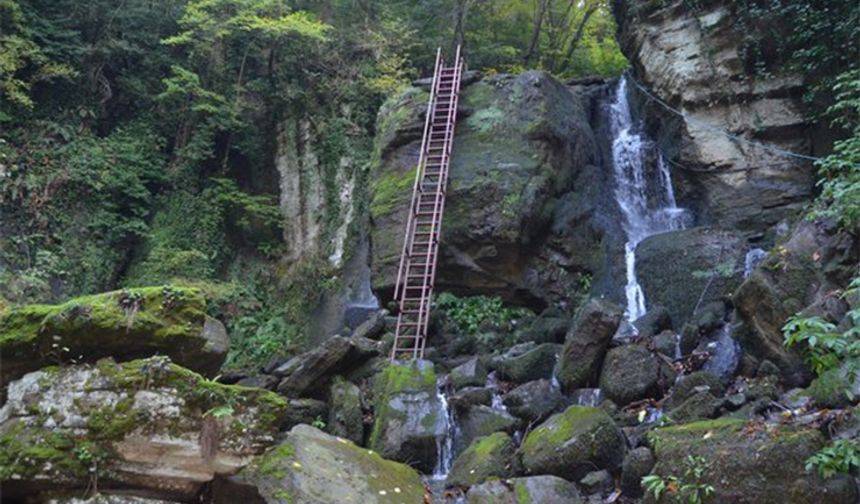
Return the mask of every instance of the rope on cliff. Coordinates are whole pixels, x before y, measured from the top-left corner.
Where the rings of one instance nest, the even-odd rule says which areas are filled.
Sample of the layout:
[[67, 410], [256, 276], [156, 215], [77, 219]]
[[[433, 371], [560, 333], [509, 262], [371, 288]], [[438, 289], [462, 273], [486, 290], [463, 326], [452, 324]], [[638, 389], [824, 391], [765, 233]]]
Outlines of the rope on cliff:
[[667, 110], [692, 123], [695, 123], [706, 129], [717, 132], [739, 142], [749, 144], [783, 156], [809, 161], [818, 162], [823, 160], [824, 158], [800, 154], [782, 149], [757, 141], [745, 138], [731, 133], [723, 129], [711, 125], [701, 120], [696, 119], [681, 111], [673, 107], [658, 97], [653, 94], [628, 73], [627, 78], [647, 97], [660, 105]]

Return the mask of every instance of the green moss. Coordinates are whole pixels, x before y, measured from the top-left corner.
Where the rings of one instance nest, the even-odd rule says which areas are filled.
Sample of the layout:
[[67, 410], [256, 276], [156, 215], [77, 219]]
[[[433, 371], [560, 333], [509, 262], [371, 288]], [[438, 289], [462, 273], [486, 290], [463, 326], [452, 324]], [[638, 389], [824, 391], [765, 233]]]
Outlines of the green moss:
[[593, 424], [606, 421], [608, 415], [600, 409], [582, 406], [572, 406], [563, 412], [556, 415], [539, 427], [534, 430], [527, 436], [522, 445], [524, 451], [536, 449], [541, 446], [556, 446], [564, 444], [576, 431], [588, 429]]
[[506, 116], [505, 112], [498, 107], [492, 106], [491, 107], [480, 109], [466, 119], [465, 124], [473, 130], [478, 138], [486, 140], [492, 139], [494, 133], [497, 128], [504, 123]]
[[471, 486], [495, 478], [512, 477], [515, 472], [515, 447], [510, 437], [505, 433], [500, 432], [475, 439], [455, 461], [448, 479], [448, 484], [458, 486]]
[[376, 218], [380, 216], [385, 215], [393, 211], [401, 201], [408, 201], [411, 196], [411, 190], [414, 184], [417, 168], [418, 167], [402, 172], [394, 172], [386, 174], [378, 179], [373, 184], [373, 196], [370, 206], [371, 215]]
[[282, 479], [287, 476], [289, 471], [287, 461], [292, 460], [295, 455], [295, 448], [288, 442], [284, 442], [266, 453], [255, 461], [252, 470], [264, 476], [278, 479]]
[[[436, 387], [436, 375], [431, 363], [419, 361], [411, 361], [404, 363], [391, 363], [374, 378], [374, 402], [375, 422], [369, 441], [369, 446], [376, 450], [381, 450], [381, 437], [385, 427], [385, 422], [402, 415], [390, 407], [391, 397], [404, 392], [417, 392], [424, 391], [432, 394]], [[435, 425], [436, 412], [422, 418], [422, 426], [427, 427]], [[433, 424], [425, 424], [431, 416]]]
[[515, 490], [516, 500], [517, 504], [531, 504], [532, 500], [531, 495], [526, 485], [521, 481], [516, 482], [514, 490]]
[[91, 453], [95, 451], [86, 440], [46, 430], [36, 431], [25, 428], [22, 423], [16, 423], [5, 426], [4, 431], [0, 436], [0, 481], [6, 481], [17, 475], [24, 479], [43, 474], [53, 476], [58, 480], [78, 479], [88, 474], [89, 465], [75, 455], [74, 448], [88, 447]]

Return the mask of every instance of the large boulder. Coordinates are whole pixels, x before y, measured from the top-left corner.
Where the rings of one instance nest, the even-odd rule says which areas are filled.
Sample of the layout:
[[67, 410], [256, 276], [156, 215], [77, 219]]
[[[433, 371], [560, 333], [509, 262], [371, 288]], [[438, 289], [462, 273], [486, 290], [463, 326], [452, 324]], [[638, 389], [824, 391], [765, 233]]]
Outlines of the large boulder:
[[447, 486], [458, 486], [467, 487], [482, 483], [492, 478], [506, 478], [514, 476], [518, 470], [515, 456], [516, 446], [508, 434], [500, 432], [474, 440], [454, 461], [446, 481]]
[[626, 449], [626, 442], [623, 434], [608, 414], [601, 409], [582, 406], [571, 406], [563, 412], [554, 415], [527, 435], [519, 450], [524, 469], [531, 474], [550, 474], [576, 481], [595, 469], [607, 469], [611, 471], [621, 466]]
[[668, 311], [672, 321], [679, 327], [692, 319], [697, 309], [708, 303], [731, 295], [743, 280], [745, 251], [745, 243], [737, 233], [704, 227], [689, 228], [650, 236], [637, 246], [637, 275], [648, 303], [662, 305]]
[[218, 371], [226, 356], [229, 341], [223, 324], [206, 315], [206, 301], [200, 289], [165, 286], [129, 289], [76, 298], [59, 305], [28, 305], [10, 309], [0, 314], [0, 353], [3, 357], [3, 364], [0, 368], [0, 385], [46, 366], [64, 362], [93, 362], [105, 357], [112, 357], [119, 361], [148, 357], [158, 354], [166, 355], [179, 364], [198, 372], [211, 376]]
[[[744, 22], [741, 4], [730, 2], [701, 2], [692, 10], [687, 0], [668, 0], [657, 2], [613, 1], [620, 47], [633, 67], [632, 77], [652, 94], [684, 115], [679, 116], [654, 100], [643, 96], [632, 81], [629, 86], [643, 106], [648, 130], [668, 159], [684, 168], [672, 171], [677, 198], [682, 205], [692, 209], [700, 222], [713, 223], [748, 233], [760, 233], [784, 218], [795, 215], [813, 195], [816, 171], [810, 162], [787, 159], [775, 149], [759, 148], [744, 141], [760, 141], [787, 151], [809, 154], [814, 152], [810, 133], [811, 119], [802, 100], [805, 90], [803, 73], [774, 72], [766, 75], [754, 70], [756, 57], [771, 63], [778, 60], [770, 34], [783, 28], [767, 24], [780, 22], [777, 17], [758, 16]], [[749, 43], [763, 51], [752, 54]], [[731, 138], [725, 131], [742, 139]]]
[[502, 398], [502, 402], [510, 413], [528, 422], [540, 422], [559, 409], [565, 403], [565, 399], [560, 390], [552, 384], [550, 380], [542, 379], [523, 384], [506, 393]]
[[[604, 175], [593, 166], [598, 156], [586, 101], [545, 72], [531, 71], [516, 75], [494, 75], [462, 88], [456, 144], [452, 154], [436, 286], [447, 291], [496, 293], [509, 301], [527, 302], [576, 299], [583, 273], [601, 268], [602, 232], [594, 229], [591, 213], [599, 206], [594, 200], [609, 192], [591, 191], [595, 184], [589, 179]], [[411, 87], [387, 101], [378, 114], [374, 161], [371, 170], [372, 265], [374, 288], [384, 298], [390, 296], [395, 279], [412, 184], [420, 148], [426, 93]], [[579, 227], [576, 232], [568, 232], [561, 220], [571, 217]], [[551, 243], [553, 250], [540, 248]]]
[[600, 388], [607, 397], [619, 405], [625, 405], [636, 400], [654, 396], [657, 392], [660, 375], [660, 362], [656, 356], [644, 346], [633, 344], [614, 348], [608, 352], [600, 375]]
[[[733, 299], [736, 309], [749, 330], [740, 332], [740, 343], [746, 350], [763, 359], [768, 359], [779, 367], [785, 380], [794, 385], [805, 384], [812, 376], [797, 352], [785, 348], [782, 328], [789, 317], [809, 307], [822, 304], [838, 290], [845, 287], [855, 274], [860, 257], [860, 242], [854, 234], [839, 231], [823, 223], [805, 221], [798, 224], [787, 241], [768, 254], [736, 292]], [[826, 318], [830, 317], [825, 313], [821, 313]]]
[[548, 343], [537, 345], [531, 342], [517, 344], [500, 356], [493, 359], [490, 365], [497, 373], [501, 379], [518, 383], [522, 383], [543, 378], [549, 378], [552, 374], [560, 347], [559, 345]]
[[217, 384], [171, 362], [164, 356], [118, 364], [106, 359], [90, 365], [46, 369], [28, 374], [9, 385], [7, 402], [0, 411], [0, 477], [5, 499], [55, 490], [82, 490], [89, 487], [94, 474], [101, 489], [129, 488], [164, 498], [190, 499], [217, 474], [229, 474], [238, 470], [273, 443], [286, 415], [287, 403], [274, 393], [265, 390]]
[[370, 448], [380, 453], [385, 458], [409, 463], [427, 473], [431, 472], [439, 455], [437, 442], [446, 434], [447, 422], [442, 402], [437, 393], [436, 375], [433, 364], [429, 361], [417, 360], [409, 362], [389, 364], [374, 380], [374, 408], [375, 420], [369, 443]]
[[594, 298], [581, 308], [567, 334], [557, 367], [556, 376], [563, 390], [569, 392], [575, 389], [588, 386], [590, 382], [595, 381], [608, 346], [623, 317], [623, 311], [621, 307], [607, 300]]
[[309, 425], [297, 425], [288, 433], [285, 440], [234, 476], [217, 480], [212, 488], [213, 504], [313, 504], [326, 503], [359, 504], [395, 504], [424, 502], [424, 488], [418, 472], [406, 465], [384, 459], [377, 454], [341, 438], [329, 435]]
[[797, 428], [788, 426], [759, 426], [734, 419], [716, 419], [656, 429], [648, 434], [649, 443], [653, 447], [656, 460], [652, 473], [664, 477], [673, 476], [683, 478], [690, 465], [689, 456], [701, 460], [702, 475], [697, 481], [687, 482], [711, 485], [714, 489], [713, 502], [722, 502], [766, 504], [790, 502], [798, 504], [826, 502], [835, 504], [856, 502], [857, 490], [851, 477], [837, 477], [823, 481], [815, 471], [805, 470], [805, 461], [825, 445], [825, 438], [818, 430]]
[[482, 405], [473, 405], [463, 412], [457, 419], [459, 430], [458, 442], [464, 445], [467, 445], [477, 438], [489, 435], [496, 432], [503, 432], [512, 433], [521, 426], [520, 420], [503, 409]]
[[487, 380], [487, 371], [482, 361], [475, 356], [464, 363], [452, 369], [448, 376], [453, 388], [458, 389], [469, 386], [483, 386]]
[[585, 502], [575, 484], [558, 477], [549, 475], [535, 476], [491, 481], [471, 488], [466, 495], [466, 503], [471, 504], [517, 504], [550, 503], [580, 504]]
[[381, 352], [381, 347], [378, 342], [357, 336], [351, 337], [333, 336], [312, 350], [296, 356], [274, 369], [273, 373], [277, 376], [283, 377], [278, 386], [278, 392], [289, 397], [298, 397], [318, 395], [324, 394], [325, 387], [333, 376], [345, 373], [356, 368]]

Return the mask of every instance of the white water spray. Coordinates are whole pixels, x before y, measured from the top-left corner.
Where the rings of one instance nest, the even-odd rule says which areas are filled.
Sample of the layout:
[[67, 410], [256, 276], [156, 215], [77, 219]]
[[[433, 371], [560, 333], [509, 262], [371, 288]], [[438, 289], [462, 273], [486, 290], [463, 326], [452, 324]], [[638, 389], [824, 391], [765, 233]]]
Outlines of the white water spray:
[[746, 253], [744, 264], [744, 278], [749, 278], [756, 266], [766, 257], [767, 253], [760, 248], [753, 248]]
[[646, 313], [645, 297], [636, 275], [636, 247], [642, 240], [654, 234], [684, 228], [689, 215], [686, 210], [677, 206], [668, 168], [661, 154], [653, 143], [636, 131], [628, 102], [626, 77], [622, 77], [618, 83], [615, 99], [609, 108], [610, 126], [613, 139], [612, 146], [613, 169], [616, 181], [615, 196], [624, 218], [623, 227], [626, 235], [625, 254], [626, 276], [625, 294], [627, 303], [626, 314], [628, 320], [632, 322]]
[[437, 395], [440, 404], [439, 421], [442, 422], [442, 435], [436, 437], [437, 453], [437, 462], [433, 472], [432, 479], [437, 481], [446, 479], [450, 471], [454, 458], [454, 440], [456, 433], [456, 425], [453, 408], [450, 409], [445, 391], [445, 380], [440, 380], [437, 389]]

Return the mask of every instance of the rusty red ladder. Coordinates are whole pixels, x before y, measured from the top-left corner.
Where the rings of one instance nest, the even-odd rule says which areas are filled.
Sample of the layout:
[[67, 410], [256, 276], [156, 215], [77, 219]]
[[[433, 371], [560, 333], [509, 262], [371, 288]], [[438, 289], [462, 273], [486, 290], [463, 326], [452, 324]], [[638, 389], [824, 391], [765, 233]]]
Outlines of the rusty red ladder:
[[437, 53], [421, 148], [411, 204], [408, 217], [394, 295], [399, 307], [394, 343], [390, 355], [391, 360], [423, 358], [438, 255], [439, 239], [444, 209], [449, 164], [452, 147], [463, 65], [460, 49], [458, 45], [453, 65], [446, 67], [441, 57], [441, 48]]

